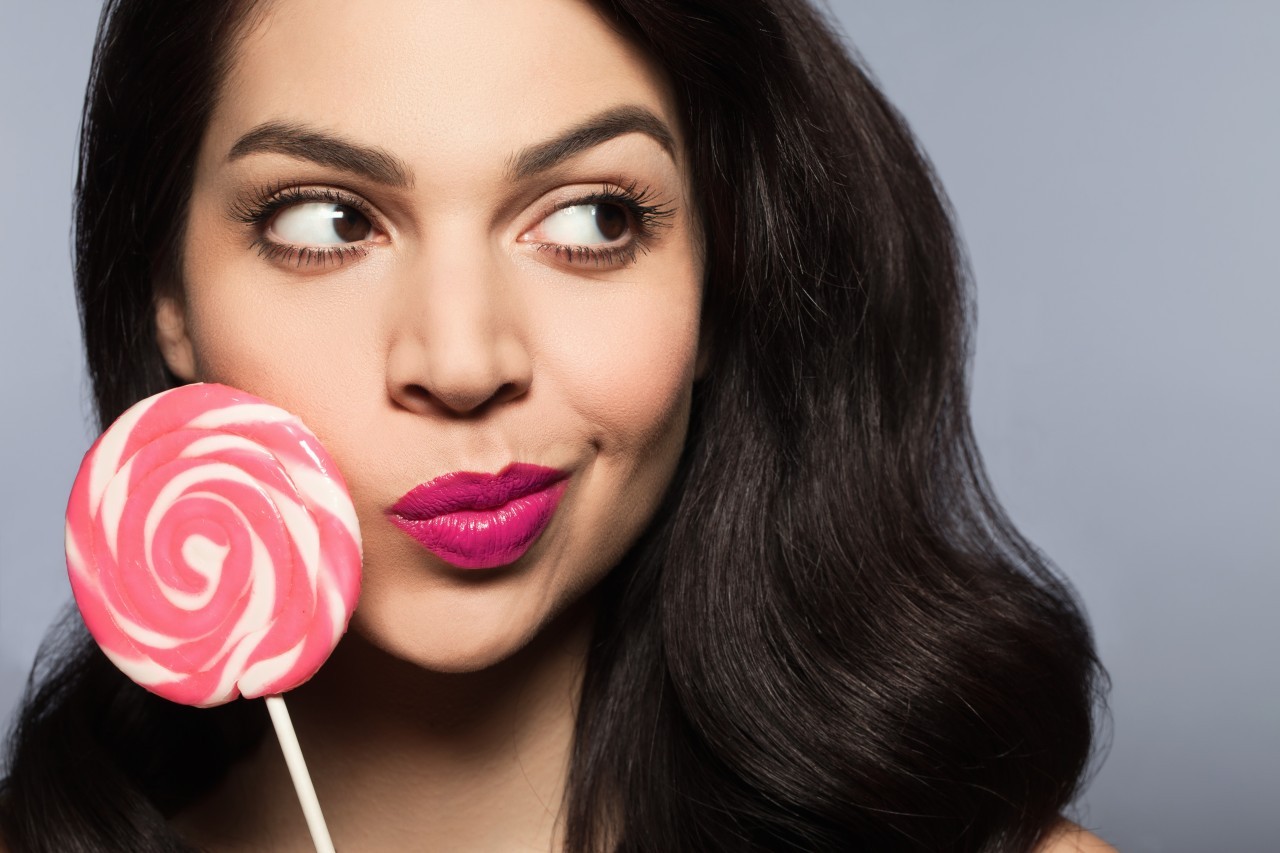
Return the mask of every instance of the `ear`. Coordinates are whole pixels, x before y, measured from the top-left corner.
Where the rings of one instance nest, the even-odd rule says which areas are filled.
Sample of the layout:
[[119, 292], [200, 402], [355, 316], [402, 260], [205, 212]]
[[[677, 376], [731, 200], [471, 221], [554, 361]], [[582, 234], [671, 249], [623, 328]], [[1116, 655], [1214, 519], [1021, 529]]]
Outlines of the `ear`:
[[194, 349], [187, 331], [185, 308], [180, 299], [172, 296], [158, 296], [155, 301], [155, 318], [157, 342], [163, 357], [170, 371], [183, 381], [190, 382], [195, 381], [196, 373]]

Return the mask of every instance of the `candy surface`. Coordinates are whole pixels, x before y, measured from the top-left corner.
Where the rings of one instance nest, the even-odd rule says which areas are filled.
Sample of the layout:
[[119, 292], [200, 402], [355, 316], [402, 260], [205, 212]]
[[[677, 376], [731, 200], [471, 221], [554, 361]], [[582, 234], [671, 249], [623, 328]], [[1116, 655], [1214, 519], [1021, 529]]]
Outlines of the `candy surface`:
[[359, 593], [361, 562], [360, 534], [354, 507], [337, 467], [314, 436], [295, 416], [245, 392], [215, 384], [192, 384], [149, 397], [126, 411], [89, 449], [74, 482], [67, 510], [66, 554], [73, 593], [88, 628], [107, 656], [133, 681], [172, 701], [204, 707], [286, 691], [306, 681], [323, 663], [345, 631]]

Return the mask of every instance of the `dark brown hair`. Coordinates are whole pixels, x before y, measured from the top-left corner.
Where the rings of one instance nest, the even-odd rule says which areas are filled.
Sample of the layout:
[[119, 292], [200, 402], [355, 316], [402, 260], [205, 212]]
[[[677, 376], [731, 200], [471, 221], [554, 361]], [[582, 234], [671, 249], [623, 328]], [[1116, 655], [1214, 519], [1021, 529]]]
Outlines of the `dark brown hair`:
[[[903, 121], [815, 10], [802, 0], [603, 0], [595, 5], [666, 70], [681, 106], [707, 242], [706, 310], [715, 329], [714, 361], [698, 389], [681, 468], [662, 511], [601, 588], [601, 612], [585, 681], [566, 799], [569, 850], [1027, 851], [1040, 841], [1078, 789], [1090, 755], [1093, 710], [1102, 678], [1086, 623], [1068, 587], [1001, 512], [985, 479], [967, 415], [970, 291], [944, 195]], [[129, 405], [172, 384], [154, 344], [154, 288], [171, 286], [197, 147], [244, 9], [241, 4], [111, 1], [104, 12], [85, 111], [76, 223], [76, 281], [99, 416], [107, 424]], [[249, 702], [199, 712], [169, 704], [134, 686], [105, 661], [74, 618], [55, 637], [32, 683], [13, 740], [0, 817], [6, 838], [20, 850], [183, 850], [164, 818], [208, 789], [262, 730]]]

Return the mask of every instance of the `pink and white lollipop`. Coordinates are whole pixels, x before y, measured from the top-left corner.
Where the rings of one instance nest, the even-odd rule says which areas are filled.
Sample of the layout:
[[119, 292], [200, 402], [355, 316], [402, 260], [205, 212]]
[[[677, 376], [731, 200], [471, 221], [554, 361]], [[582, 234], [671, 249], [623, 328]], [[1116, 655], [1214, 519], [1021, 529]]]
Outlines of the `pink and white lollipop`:
[[109, 658], [135, 682], [172, 701], [203, 707], [286, 691], [308, 680], [323, 663], [345, 631], [359, 593], [361, 559], [359, 526], [347, 489], [332, 459], [298, 418], [247, 393], [218, 384], [190, 384], [156, 395], [129, 408], [90, 448], [75, 480], [67, 510], [66, 549], [71, 586], [88, 628]]
[[359, 595], [362, 543], [355, 511], [339, 470], [313, 434], [293, 415], [243, 391], [216, 384], [192, 384], [155, 395], [128, 409], [89, 449], [74, 482], [67, 510], [66, 554], [73, 593], [88, 628], [107, 656], [131, 679], [162, 697], [202, 708], [244, 697], [265, 697], [317, 850], [334, 850], [281, 694], [309, 679], [325, 661], [345, 631]]

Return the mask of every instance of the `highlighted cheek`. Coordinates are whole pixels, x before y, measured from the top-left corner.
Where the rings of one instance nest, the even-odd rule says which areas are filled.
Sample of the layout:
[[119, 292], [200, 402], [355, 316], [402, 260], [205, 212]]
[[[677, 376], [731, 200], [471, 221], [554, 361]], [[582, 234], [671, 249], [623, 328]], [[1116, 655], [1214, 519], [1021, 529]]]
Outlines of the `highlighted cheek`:
[[[566, 365], [578, 408], [601, 428], [605, 445], [646, 446], [662, 442], [675, 427], [683, 430], [696, 357], [696, 342], [681, 330], [672, 328], [668, 334], [646, 338], [617, 335], [603, 351], [598, 342], [592, 358], [570, 360]], [[654, 346], [655, 341], [665, 341], [667, 346]]]

